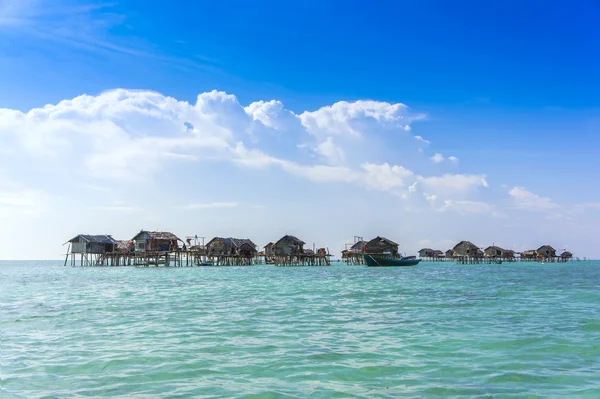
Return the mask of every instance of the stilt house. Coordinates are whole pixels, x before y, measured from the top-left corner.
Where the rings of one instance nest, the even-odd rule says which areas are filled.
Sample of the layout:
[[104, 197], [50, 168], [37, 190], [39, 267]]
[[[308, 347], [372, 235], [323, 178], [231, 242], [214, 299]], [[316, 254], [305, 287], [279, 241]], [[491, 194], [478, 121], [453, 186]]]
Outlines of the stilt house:
[[364, 252], [368, 254], [387, 255], [385, 256], [397, 257], [398, 255], [399, 244], [396, 243], [384, 237], [377, 236], [377, 237], [367, 242], [365, 246]]
[[184, 242], [172, 233], [166, 232], [146, 231], [142, 230], [135, 236], [131, 239], [135, 244], [135, 251], [141, 252], [154, 251], [166, 252], [178, 249], [179, 242]]
[[301, 240], [294, 236], [289, 235], [285, 235], [274, 244], [274, 249], [275, 255], [280, 256], [289, 256], [300, 255], [304, 254], [304, 248], [305, 242]]
[[109, 235], [95, 235], [79, 234], [67, 242], [71, 244], [71, 253], [78, 253], [101, 254], [107, 253], [115, 251], [118, 243], [118, 241], [114, 239]]
[[453, 252], [455, 257], [457, 256], [473, 258], [480, 258], [484, 256], [483, 251], [473, 243], [469, 241], [461, 241], [453, 248]]

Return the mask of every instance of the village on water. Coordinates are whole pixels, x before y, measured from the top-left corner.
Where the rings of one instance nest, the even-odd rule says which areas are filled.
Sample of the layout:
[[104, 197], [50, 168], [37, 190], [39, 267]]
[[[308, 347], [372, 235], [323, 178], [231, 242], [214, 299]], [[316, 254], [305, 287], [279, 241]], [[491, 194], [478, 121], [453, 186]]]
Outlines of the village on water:
[[[296, 236], [286, 235], [276, 241], [270, 242], [261, 249], [249, 238], [215, 237], [205, 243], [205, 237], [187, 236], [184, 241], [171, 232], [141, 230], [129, 240], [116, 240], [110, 235], [99, 235], [79, 234], [65, 243], [68, 247], [64, 263], [73, 266], [225, 266], [246, 266], [264, 264], [280, 266], [331, 266], [332, 255], [327, 247], [304, 248], [307, 244]], [[464, 264], [515, 262], [566, 262], [574, 259], [572, 253], [566, 250], [559, 252], [550, 245], [543, 245], [536, 249], [519, 252], [493, 245], [486, 248], [481, 248], [469, 241], [461, 241], [452, 248], [445, 251], [423, 248], [418, 252], [419, 260], [436, 262], [449, 261]], [[354, 242], [346, 245], [346, 249], [341, 251], [341, 261], [350, 265], [363, 265], [368, 257], [400, 258], [399, 244], [387, 238], [378, 236], [368, 241], [355, 235]]]

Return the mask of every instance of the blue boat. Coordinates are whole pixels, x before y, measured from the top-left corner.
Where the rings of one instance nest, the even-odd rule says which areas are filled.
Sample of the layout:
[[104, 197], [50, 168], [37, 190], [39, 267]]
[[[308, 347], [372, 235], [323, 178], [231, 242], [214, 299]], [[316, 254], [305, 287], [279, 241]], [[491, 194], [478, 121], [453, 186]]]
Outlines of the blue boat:
[[368, 267], [377, 267], [412, 266], [416, 266], [421, 260], [413, 256], [397, 258], [383, 256], [379, 255], [363, 254], [364, 259]]

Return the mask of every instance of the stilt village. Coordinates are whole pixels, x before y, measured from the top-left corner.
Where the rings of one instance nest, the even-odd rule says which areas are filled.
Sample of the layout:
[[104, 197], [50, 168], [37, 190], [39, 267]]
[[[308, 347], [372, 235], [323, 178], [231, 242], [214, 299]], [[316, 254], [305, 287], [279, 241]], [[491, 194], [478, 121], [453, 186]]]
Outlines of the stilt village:
[[[171, 232], [148, 231], [142, 230], [129, 240], [116, 240], [110, 235], [99, 235], [79, 234], [65, 243], [68, 247], [64, 262], [64, 266], [128, 266], [151, 267], [220, 266], [247, 266], [265, 264], [280, 266], [331, 266], [332, 255], [327, 247], [305, 248], [306, 243], [295, 236], [285, 235], [276, 241], [270, 242], [260, 250], [254, 242], [247, 238], [215, 237], [205, 243], [205, 237], [187, 236], [184, 241]], [[422, 248], [418, 254], [423, 261], [438, 262], [451, 261], [460, 264], [492, 264], [506, 262], [566, 262], [573, 259], [573, 254], [565, 249], [560, 254], [551, 245], [543, 245], [537, 249], [518, 252], [493, 245], [483, 249], [469, 241], [461, 241], [452, 248], [445, 251]], [[341, 253], [341, 261], [349, 265], [365, 265], [364, 255], [377, 255], [395, 258], [400, 256], [399, 244], [387, 238], [378, 236], [368, 241], [355, 235], [353, 243], [347, 245]]]

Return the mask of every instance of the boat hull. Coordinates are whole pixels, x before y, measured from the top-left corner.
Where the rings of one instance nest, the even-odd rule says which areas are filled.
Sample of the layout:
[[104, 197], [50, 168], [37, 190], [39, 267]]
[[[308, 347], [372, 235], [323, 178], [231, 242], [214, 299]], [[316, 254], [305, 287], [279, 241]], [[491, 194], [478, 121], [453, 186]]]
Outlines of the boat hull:
[[400, 258], [390, 258], [381, 256], [364, 254], [363, 256], [367, 266], [372, 267], [403, 267], [414, 266], [418, 265], [421, 259], [409, 258], [410, 259]]

